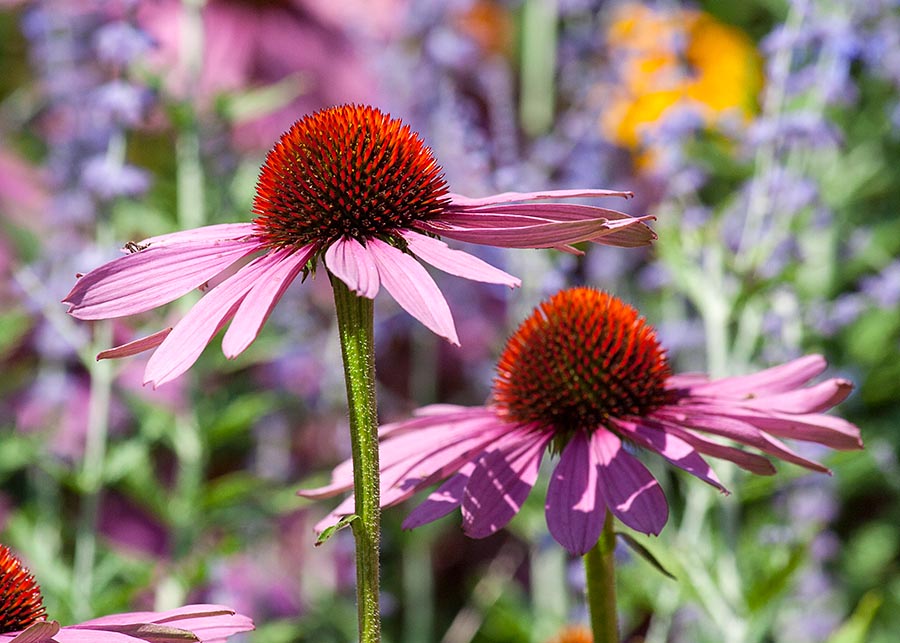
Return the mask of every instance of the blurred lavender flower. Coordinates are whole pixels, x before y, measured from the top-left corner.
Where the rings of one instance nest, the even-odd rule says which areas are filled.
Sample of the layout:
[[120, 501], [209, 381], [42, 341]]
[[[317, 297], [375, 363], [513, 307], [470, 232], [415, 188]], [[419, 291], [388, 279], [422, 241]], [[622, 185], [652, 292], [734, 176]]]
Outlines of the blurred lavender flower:
[[883, 309], [895, 309], [900, 303], [900, 260], [896, 260], [889, 264], [878, 274], [864, 278], [861, 283], [861, 291], [869, 296]]
[[95, 32], [93, 42], [97, 57], [101, 62], [122, 67], [127, 66], [149, 51], [153, 46], [153, 41], [146, 32], [125, 21], [117, 20], [104, 25]]
[[93, 94], [93, 99], [99, 112], [98, 117], [124, 127], [133, 127], [141, 124], [146, 110], [150, 103], [151, 95], [147, 88], [119, 79], [115, 79], [98, 87]]
[[135, 197], [141, 195], [150, 187], [150, 176], [148, 172], [136, 167], [111, 160], [107, 155], [103, 154], [88, 159], [82, 171], [82, 179], [84, 186], [102, 200], [108, 200], [123, 196]]

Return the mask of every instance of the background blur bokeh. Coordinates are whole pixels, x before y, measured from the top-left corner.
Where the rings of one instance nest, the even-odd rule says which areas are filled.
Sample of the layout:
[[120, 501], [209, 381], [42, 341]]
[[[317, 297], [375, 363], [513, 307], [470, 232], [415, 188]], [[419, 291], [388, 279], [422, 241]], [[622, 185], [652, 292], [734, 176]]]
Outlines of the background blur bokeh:
[[[140, 386], [145, 358], [96, 363], [94, 354], [178, 315], [190, 302], [112, 323], [77, 323], [59, 302], [80, 274], [115, 256], [126, 241], [203, 224], [248, 220], [256, 175], [266, 150], [292, 121], [313, 110], [343, 102], [372, 103], [411, 124], [434, 149], [454, 192], [475, 196], [508, 190], [597, 186], [635, 191], [629, 212], [656, 214], [659, 240], [651, 250], [588, 247], [585, 256], [478, 248], [484, 257], [524, 279], [517, 292], [440, 275], [464, 345], [457, 350], [430, 334], [385, 297], [375, 303], [380, 414], [387, 422], [431, 401], [479, 404], [488, 396], [494, 362], [508, 333], [539, 300], [566, 285], [587, 283], [611, 291], [640, 308], [662, 337], [678, 369], [732, 375], [817, 351], [858, 388], [839, 411], [862, 428], [866, 451], [825, 455], [835, 476], [814, 475], [784, 463], [774, 478], [754, 478], [717, 463], [728, 497], [646, 459], [666, 488], [673, 514], [659, 539], [634, 535], [678, 580], [669, 580], [624, 547], [619, 558], [620, 621], [626, 640], [659, 643], [895, 643], [900, 635], [900, 7], [895, 0], [768, 0], [646, 3], [581, 0], [0, 0], [0, 540], [22, 554], [42, 585], [50, 615], [64, 622], [132, 608], [167, 608], [187, 600], [227, 603], [257, 621], [253, 643], [341, 642], [355, 640], [352, 540], [346, 532], [315, 549], [312, 525], [330, 509], [295, 497], [301, 483], [316, 484], [348, 453], [344, 392], [330, 287], [321, 277], [291, 289], [256, 343], [236, 361], [225, 361], [215, 341], [191, 373], [155, 391]], [[394, 642], [499, 643], [583, 640], [563, 628], [585, 622], [582, 568], [547, 535], [539, 489], [507, 530], [479, 542], [462, 537], [458, 513], [413, 532], [401, 532], [402, 507], [386, 512], [383, 559], [385, 640]]]

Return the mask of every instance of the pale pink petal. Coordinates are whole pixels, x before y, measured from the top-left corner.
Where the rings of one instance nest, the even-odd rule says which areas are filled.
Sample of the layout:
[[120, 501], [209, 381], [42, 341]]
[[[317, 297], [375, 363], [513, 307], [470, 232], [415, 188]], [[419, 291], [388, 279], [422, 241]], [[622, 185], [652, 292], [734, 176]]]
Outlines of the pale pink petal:
[[605, 518], [606, 501], [599, 483], [597, 468], [592, 461], [590, 444], [585, 432], [578, 430], [564, 449], [552, 476], [548, 487], [545, 506], [546, 520], [551, 535], [568, 551], [577, 555], [583, 555], [595, 546], [600, 536]]
[[548, 248], [588, 241], [597, 241], [601, 239], [606, 243], [608, 237], [613, 236], [624, 244], [641, 245], [649, 244], [655, 237], [651, 230], [644, 225], [641, 218], [634, 218], [628, 221], [610, 222], [604, 219], [536, 223], [528, 225], [516, 225], [508, 227], [444, 227], [441, 220], [417, 224], [420, 229], [435, 233], [441, 236], [467, 242], [499, 247], [522, 248]]
[[331, 272], [347, 285], [350, 290], [362, 297], [373, 299], [377, 294], [380, 284], [376, 265], [367, 248], [351, 237], [344, 237], [335, 242], [325, 251], [325, 264]]
[[616, 197], [629, 198], [633, 197], [633, 193], [629, 191], [618, 191], [598, 189], [568, 189], [566, 190], [549, 190], [523, 193], [517, 192], [508, 192], [480, 198], [472, 198], [457, 194], [449, 194], [451, 201], [450, 207], [470, 208], [522, 201], [553, 199], [561, 199], [585, 197]]
[[466, 486], [470, 476], [475, 467], [475, 463], [467, 463], [459, 472], [445, 481], [438, 489], [433, 492], [406, 517], [402, 524], [402, 529], [411, 529], [434, 521], [448, 514], [460, 506]]
[[547, 434], [522, 432], [521, 439], [516, 447], [508, 446], [487, 452], [480, 457], [466, 487], [462, 504], [463, 528], [466, 535], [475, 538], [487, 537], [506, 525], [518, 511], [528, 495], [537, 477], [543, 452], [551, 436]]
[[449, 307], [440, 290], [424, 268], [414, 258], [391, 246], [377, 239], [369, 239], [366, 247], [376, 264], [381, 282], [401, 307], [431, 330], [455, 345], [459, 345], [457, 334]]
[[113, 643], [117, 641], [133, 643], [135, 639], [156, 643], [176, 643], [180, 641], [198, 640], [207, 643], [223, 640], [230, 635], [254, 629], [252, 621], [248, 617], [238, 614], [226, 607], [217, 605], [190, 605], [165, 612], [139, 612], [107, 616], [80, 624], [63, 628], [59, 635], [53, 638], [61, 643]]
[[154, 348], [160, 345], [173, 329], [170, 327], [157, 332], [153, 334], [113, 348], [102, 351], [97, 355], [97, 360], [122, 358], [135, 355]]
[[237, 260], [260, 249], [257, 242], [225, 241], [215, 243], [201, 242], [153, 247], [118, 258], [93, 270], [80, 278], [63, 302], [69, 304], [69, 313], [80, 319], [103, 319], [119, 317], [143, 312], [170, 302], [198, 287]]
[[413, 254], [433, 266], [450, 274], [480, 282], [501, 284], [513, 287], [518, 287], [522, 284], [519, 279], [467, 253], [449, 248], [443, 241], [409, 231], [399, 233], [407, 241], [409, 249]]
[[766, 432], [785, 438], [818, 443], [837, 450], [855, 450], [863, 448], [860, 431], [857, 426], [837, 416], [818, 414], [786, 414], [774, 412], [764, 413], [751, 410], [729, 407], [702, 407], [702, 411], [707, 413], [712, 409], [717, 413], [742, 420]]
[[[528, 203], [480, 208], [474, 211], [467, 210], [468, 219], [473, 221], [485, 215], [511, 215], [517, 217], [530, 217], [547, 221], [568, 221], [605, 219], [610, 221], [640, 219], [647, 219], [647, 217], [638, 217], [616, 210], [587, 205], [562, 203]], [[455, 211], [448, 216], [458, 215]], [[454, 219], [450, 219], [451, 224]]]
[[741, 406], [758, 409], [762, 411], [771, 411], [792, 414], [807, 414], [823, 412], [835, 406], [847, 398], [854, 388], [851, 382], [841, 379], [831, 379], [815, 385], [791, 391], [759, 397], [753, 397], [741, 401]]
[[477, 418], [496, 419], [496, 412], [490, 407], [469, 407], [447, 404], [433, 404], [418, 409], [413, 413], [414, 417], [406, 420], [385, 424], [379, 428], [379, 436], [383, 438], [418, 429], [436, 425], [435, 421], [451, 430], [455, 425]]
[[272, 310], [285, 291], [302, 270], [316, 250], [316, 246], [307, 246], [298, 250], [284, 249], [272, 253], [261, 259], [268, 267], [253, 286], [238, 308], [222, 342], [223, 353], [230, 359], [235, 357], [245, 350], [256, 338]]
[[[758, 396], [791, 391], [802, 385], [825, 370], [828, 365], [822, 355], [808, 355], [768, 369], [747, 375], [723, 378], [689, 386], [690, 394], [700, 396], [711, 396], [734, 395], [741, 396], [754, 395]], [[681, 384], [676, 377], [671, 379], [672, 384]]]
[[610, 419], [614, 426], [622, 433], [623, 437], [631, 440], [640, 446], [658, 453], [674, 465], [682, 469], [724, 492], [728, 493], [710, 466], [695, 449], [686, 442], [669, 432], [635, 422], [619, 419]]
[[266, 272], [267, 264], [264, 257], [260, 257], [229, 279], [207, 293], [191, 308], [182, 320], [177, 323], [172, 331], [150, 358], [145, 371], [145, 382], [157, 386], [172, 380], [186, 371], [198, 358], [211, 339], [232, 317], [246, 294]]
[[217, 224], [150, 237], [139, 242], [139, 246], [154, 246], [193, 242], [212, 242], [220, 240], [243, 240], [254, 235], [256, 229], [253, 223], [231, 223]]
[[600, 480], [608, 509], [627, 526], [646, 534], [658, 535], [666, 523], [668, 516], [668, 508], [666, 499], [657, 481], [641, 462], [624, 450], [620, 440], [612, 433], [601, 428], [595, 431], [591, 438], [592, 455], [597, 466]]

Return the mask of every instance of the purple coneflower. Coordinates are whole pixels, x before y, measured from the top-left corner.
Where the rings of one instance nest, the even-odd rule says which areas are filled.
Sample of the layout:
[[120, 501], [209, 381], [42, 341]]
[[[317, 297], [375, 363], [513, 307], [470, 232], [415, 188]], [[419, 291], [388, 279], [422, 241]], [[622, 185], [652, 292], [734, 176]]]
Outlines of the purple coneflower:
[[572, 190], [501, 194], [477, 200], [450, 193], [431, 151], [409, 127], [372, 107], [342, 106], [319, 111], [296, 122], [270, 151], [258, 179], [253, 222], [216, 225], [149, 238], [128, 248], [132, 252], [82, 276], [65, 300], [75, 318], [93, 320], [133, 315], [165, 304], [205, 284], [214, 285], [175, 327], [102, 353], [99, 357], [121, 357], [159, 346], [146, 368], [145, 381], [157, 385], [172, 380], [191, 366], [214, 335], [231, 320], [222, 345], [226, 357], [234, 358], [252, 343], [276, 302], [296, 277], [314, 271], [318, 260], [360, 297], [373, 299], [382, 285], [402, 307], [437, 334], [458, 345], [455, 327], [447, 302], [419, 259], [443, 271], [476, 281], [518, 286], [520, 280], [462, 251], [450, 249], [439, 237], [508, 248], [555, 248], [577, 252], [570, 244], [587, 241], [626, 247], [646, 245], [656, 237], [641, 217], [633, 217], [613, 210], [577, 204], [515, 202], [557, 198], [627, 196], [631, 193], [605, 190]]
[[[461, 508], [465, 534], [484, 538], [505, 526], [523, 504], [535, 482], [545, 450], [561, 455], [547, 489], [546, 516], [550, 533], [570, 552], [583, 555], [597, 543], [607, 511], [638, 532], [658, 535], [668, 518], [668, 505], [659, 484], [633, 453], [635, 446], [655, 452], [673, 464], [724, 492], [724, 487], [702, 456], [720, 457], [756, 474], [771, 475], [775, 469], [767, 458], [710, 438], [724, 438], [814, 471], [827, 472], [825, 466], [800, 456], [779, 438], [808, 441], [843, 450], [862, 448], [858, 427], [823, 412], [845, 399], [853, 386], [846, 380], [832, 379], [807, 387], [802, 386], [827, 368], [822, 356], [808, 356], [755, 374], [712, 380], [700, 374], [673, 375], [653, 329], [634, 309], [611, 295], [585, 287], [562, 291], [540, 305], [509, 339], [498, 365], [491, 402], [478, 408], [438, 405], [422, 408], [416, 418], [381, 427], [381, 506], [394, 505], [443, 480], [443, 484], [408, 516], [403, 527], [414, 528]], [[299, 492], [306, 497], [328, 497], [351, 488], [351, 465], [347, 461], [336, 468], [329, 486]], [[339, 506], [320, 526], [352, 512], [352, 497]]]
[[236, 633], [254, 630], [253, 623], [248, 617], [234, 613], [230, 608], [217, 605], [190, 605], [164, 612], [137, 612], [112, 615], [69, 626], [61, 626], [55, 621], [47, 621], [40, 588], [33, 576], [11, 552], [7, 547], [0, 545], [0, 643], [134, 643], [141, 640], [151, 643], [182, 641], [187, 642], [218, 643]]

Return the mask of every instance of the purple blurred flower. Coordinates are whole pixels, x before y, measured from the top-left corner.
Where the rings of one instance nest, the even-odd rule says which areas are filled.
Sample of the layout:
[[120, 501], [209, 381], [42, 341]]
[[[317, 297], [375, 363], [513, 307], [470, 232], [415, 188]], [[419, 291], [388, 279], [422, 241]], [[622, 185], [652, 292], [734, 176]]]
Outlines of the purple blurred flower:
[[146, 192], [150, 184], [150, 176], [148, 172], [137, 167], [114, 161], [104, 154], [93, 157], [86, 162], [82, 171], [82, 181], [85, 187], [103, 200], [108, 200], [123, 196], [136, 197]]
[[149, 105], [151, 96], [146, 88], [120, 79], [116, 79], [102, 85], [95, 90], [93, 94], [94, 103], [101, 113], [99, 118], [106, 118], [119, 125], [131, 127], [141, 124], [144, 119], [144, 113]]
[[883, 309], [895, 309], [900, 303], [900, 260], [896, 260], [882, 269], [879, 274], [863, 278], [861, 285], [861, 290], [875, 301]]
[[100, 27], [95, 34], [93, 42], [98, 59], [102, 62], [118, 66], [126, 66], [150, 50], [153, 45], [153, 41], [144, 31], [125, 21], [114, 21]]

